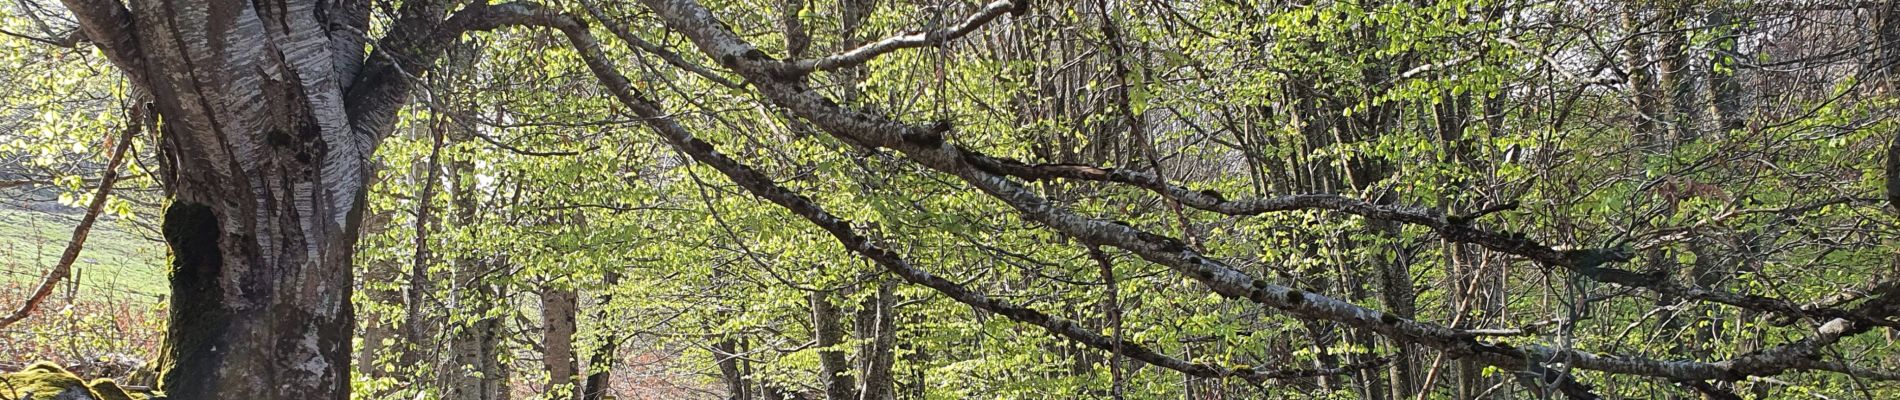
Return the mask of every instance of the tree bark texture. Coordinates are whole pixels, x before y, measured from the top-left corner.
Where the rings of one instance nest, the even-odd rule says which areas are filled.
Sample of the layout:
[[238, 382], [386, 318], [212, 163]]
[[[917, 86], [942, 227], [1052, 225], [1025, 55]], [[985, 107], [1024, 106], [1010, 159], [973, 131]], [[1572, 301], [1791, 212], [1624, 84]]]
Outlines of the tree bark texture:
[[425, 0], [402, 3], [384, 36], [369, 45], [369, 1], [257, 0], [161, 1], [65, 0], [81, 30], [129, 80], [160, 116], [158, 177], [171, 198], [160, 229], [172, 251], [170, 321], [162, 353], [160, 388], [176, 399], [345, 399], [349, 397], [352, 265], [369, 175], [369, 156], [393, 126], [397, 110], [407, 103], [416, 76], [426, 74], [443, 46], [464, 31], [497, 27], [493, 10], [504, 6], [472, 5], [449, 15], [447, 3]]
[[543, 363], [549, 378], [549, 399], [577, 399], [578, 360], [574, 348], [573, 337], [577, 330], [576, 319], [578, 300], [576, 292], [571, 289], [559, 288], [548, 288], [542, 292], [544, 345]]

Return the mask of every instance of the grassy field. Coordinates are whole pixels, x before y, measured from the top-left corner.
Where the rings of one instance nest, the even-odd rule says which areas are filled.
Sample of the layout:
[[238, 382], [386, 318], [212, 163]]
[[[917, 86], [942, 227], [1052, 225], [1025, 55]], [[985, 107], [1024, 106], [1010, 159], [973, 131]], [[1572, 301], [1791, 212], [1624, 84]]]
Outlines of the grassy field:
[[[98, 291], [157, 296], [166, 291], [163, 244], [155, 239], [155, 234], [118, 221], [106, 219], [95, 224], [74, 268], [81, 296], [105, 294]], [[0, 206], [0, 283], [35, 283], [59, 259], [79, 218], [78, 214], [53, 213]]]
[[[95, 224], [74, 267], [74, 275], [60, 285], [31, 317], [0, 330], [0, 365], [46, 360], [70, 366], [85, 364], [105, 355], [122, 355], [135, 359], [148, 359], [155, 354], [163, 329], [162, 296], [168, 291], [163, 264], [165, 257], [163, 244], [152, 237], [156, 234], [109, 218]], [[47, 271], [57, 263], [80, 216], [77, 212], [58, 213], [23, 209], [0, 204], [0, 305], [9, 313], [25, 299]]]

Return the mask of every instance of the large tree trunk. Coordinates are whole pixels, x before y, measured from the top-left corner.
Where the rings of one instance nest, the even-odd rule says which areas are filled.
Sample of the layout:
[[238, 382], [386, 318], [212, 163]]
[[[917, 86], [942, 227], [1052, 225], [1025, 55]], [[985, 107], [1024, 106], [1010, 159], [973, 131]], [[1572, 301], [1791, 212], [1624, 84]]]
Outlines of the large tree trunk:
[[406, 103], [416, 77], [427, 73], [444, 45], [465, 31], [497, 28], [495, 7], [468, 6], [447, 19], [449, 3], [429, 0], [404, 1], [383, 37], [370, 46], [369, 0], [136, 1], [62, 0], [82, 31], [152, 104], [164, 122], [159, 133], [160, 179], [171, 198], [161, 228], [172, 253], [170, 321], [164, 346], [160, 389], [180, 399], [345, 399], [349, 397], [352, 265], [370, 170], [367, 158], [393, 127], [396, 111]]
[[[359, 210], [352, 206], [331, 217], [320, 211], [340, 205], [313, 191], [324, 186], [309, 163], [286, 162], [280, 149], [252, 149], [270, 154], [261, 160], [239, 150], [226, 160], [249, 160], [255, 173], [209, 174], [177, 173], [171, 177], [174, 201], [164, 215], [163, 233], [174, 254], [171, 275], [171, 313], [164, 353], [167, 364], [161, 387], [176, 399], [236, 398], [252, 399], [347, 398], [352, 311], [350, 305], [353, 246]], [[196, 134], [211, 142], [212, 134], [180, 132], [191, 128], [184, 124], [168, 125], [169, 137], [162, 148], [178, 171], [232, 171], [233, 165], [191, 167], [191, 163], [211, 164], [201, 149], [217, 147], [188, 145]], [[360, 186], [360, 177], [347, 179]]]
[[[140, 72], [131, 73], [150, 93], [165, 122], [160, 137], [161, 177], [173, 200], [164, 215], [163, 232], [172, 252], [170, 321], [165, 346], [166, 367], [160, 386], [175, 399], [347, 399], [350, 358], [352, 264], [367, 180], [369, 143], [351, 130], [341, 96], [343, 80], [335, 69], [323, 28], [308, 4], [255, 5], [231, 2], [172, 2], [133, 1]], [[125, 53], [114, 59], [124, 68]]]

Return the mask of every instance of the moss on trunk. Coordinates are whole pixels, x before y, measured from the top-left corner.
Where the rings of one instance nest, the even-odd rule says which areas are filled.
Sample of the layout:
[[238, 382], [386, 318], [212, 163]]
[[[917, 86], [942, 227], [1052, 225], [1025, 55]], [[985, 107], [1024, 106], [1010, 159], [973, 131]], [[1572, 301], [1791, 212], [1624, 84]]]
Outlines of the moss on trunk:
[[170, 273], [172, 299], [167, 337], [162, 351], [160, 387], [166, 389], [186, 387], [209, 388], [218, 377], [214, 373], [178, 374], [174, 371], [217, 371], [216, 365], [220, 363], [230, 348], [229, 343], [220, 343], [231, 336], [222, 332], [229, 328], [230, 312], [223, 304], [224, 292], [220, 285], [224, 259], [220, 246], [222, 231], [218, 218], [209, 206], [201, 204], [180, 202], [171, 205], [164, 216], [162, 233], [172, 250]]

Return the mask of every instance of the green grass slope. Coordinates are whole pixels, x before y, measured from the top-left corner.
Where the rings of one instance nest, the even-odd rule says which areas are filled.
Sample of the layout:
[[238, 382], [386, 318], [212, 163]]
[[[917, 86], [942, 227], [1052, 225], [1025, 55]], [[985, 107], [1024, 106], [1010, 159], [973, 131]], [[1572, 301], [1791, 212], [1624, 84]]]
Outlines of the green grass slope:
[[[120, 221], [101, 219], [93, 228], [74, 268], [81, 296], [106, 291], [156, 296], [164, 294], [167, 289], [165, 272], [162, 266], [165, 257], [163, 243]], [[34, 284], [56, 263], [67, 244], [80, 215], [44, 212], [0, 206], [0, 284]]]

